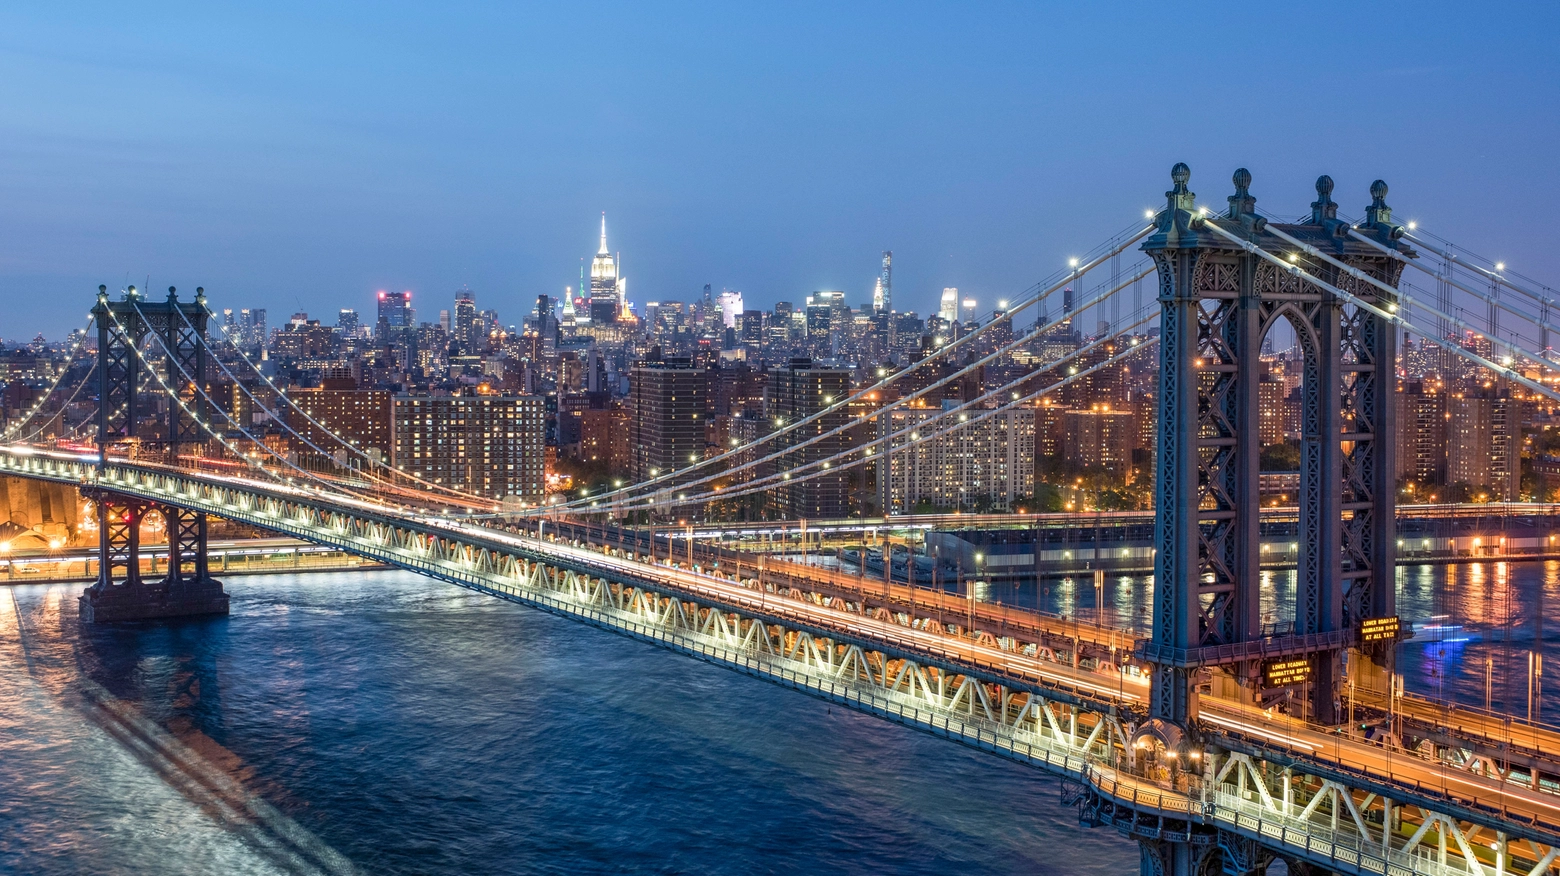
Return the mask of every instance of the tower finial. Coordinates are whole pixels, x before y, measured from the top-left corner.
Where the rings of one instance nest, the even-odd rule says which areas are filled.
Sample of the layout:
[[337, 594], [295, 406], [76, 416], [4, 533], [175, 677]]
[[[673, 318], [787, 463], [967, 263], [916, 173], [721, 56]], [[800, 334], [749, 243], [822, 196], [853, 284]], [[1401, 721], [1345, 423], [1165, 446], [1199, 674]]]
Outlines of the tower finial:
[[1229, 217], [1233, 219], [1248, 216], [1254, 215], [1255, 198], [1251, 196], [1249, 190], [1252, 180], [1252, 176], [1248, 169], [1242, 167], [1235, 171], [1232, 178], [1235, 188], [1235, 193], [1227, 199], [1229, 203]]
[[1392, 225], [1392, 209], [1385, 203], [1385, 198], [1388, 193], [1388, 185], [1382, 180], [1378, 179], [1372, 183], [1369, 190], [1373, 202], [1366, 208], [1366, 225]]
[[603, 210], [601, 222], [600, 246], [598, 251], [598, 255], [605, 255], [609, 252], [607, 247], [606, 234], [606, 226], [605, 213]]

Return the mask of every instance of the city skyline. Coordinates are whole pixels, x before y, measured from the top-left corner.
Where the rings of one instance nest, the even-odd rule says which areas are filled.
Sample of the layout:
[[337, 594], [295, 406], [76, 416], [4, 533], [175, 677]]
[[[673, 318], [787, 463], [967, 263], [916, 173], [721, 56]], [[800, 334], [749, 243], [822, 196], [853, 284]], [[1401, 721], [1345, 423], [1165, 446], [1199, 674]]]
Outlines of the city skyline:
[[[526, 14], [458, 7], [438, 21], [440, 37], [420, 38], [431, 23], [413, 11], [379, 18], [365, 31], [351, 9], [325, 15], [306, 33], [284, 16], [247, 12], [125, 15], [105, 8], [101, 30], [49, 11], [0, 13], [0, 66], [10, 107], [0, 159], [1, 294], [15, 303], [14, 323], [56, 338], [77, 324], [75, 309], [52, 304], [98, 285], [205, 286], [217, 300], [283, 312], [360, 306], [378, 288], [438, 294], [467, 285], [504, 312], [574, 283], [597, 213], [608, 211], [635, 280], [632, 300], [691, 300], [704, 283], [740, 290], [760, 309], [821, 289], [843, 289], [853, 306], [871, 299], [880, 251], [896, 253], [897, 309], [931, 313], [944, 286], [990, 301], [1013, 295], [1095, 241], [1081, 230], [1120, 226], [1150, 204], [1168, 163], [1190, 160], [1193, 189], [1218, 208], [1229, 181], [1211, 169], [1249, 163], [1260, 208], [1281, 215], [1301, 214], [1310, 179], [1332, 173], [1346, 214], [1361, 211], [1369, 181], [1385, 174], [1405, 215], [1494, 258], [1529, 257], [1512, 267], [1538, 278], [1560, 274], [1535, 224], [1489, 224], [1472, 217], [1534, 214], [1560, 193], [1552, 177], [1514, 170], [1541, 164], [1557, 125], [1542, 109], [1555, 103], [1556, 59], [1541, 44], [1554, 10], [1509, 10], [1470, 20], [1430, 5], [1394, 23], [1390, 50], [1381, 52], [1379, 23], [1369, 12], [1340, 7], [1335, 37], [1319, 42], [1283, 23], [1287, 13], [1252, 9], [1237, 28], [1213, 11], [1119, 17], [1086, 10], [1011, 10], [951, 18], [925, 10], [841, 10], [810, 28], [761, 11], [675, 16], [671, 22], [631, 9]], [[1244, 75], [1226, 79], [1219, 102], [1161, 101], [1152, 97], [1164, 37], [1191, 33]], [[1301, 59], [1349, 84], [1373, 67], [1373, 88], [1332, 88], [1325, 116], [1310, 110], [1278, 58]], [[1048, 34], [1047, 52], [991, 53], [985, 47], [1014, 26]], [[609, 63], [585, 62], [586, 18], [599, 19], [622, 46]], [[1403, 108], [1416, 94], [1476, 108], [1452, 120]], [[1324, 117], [1331, 145], [1320, 149], [1294, 129]], [[124, 61], [123, 44], [146, 48]], [[677, 62], [691, 51], [709, 63]]]

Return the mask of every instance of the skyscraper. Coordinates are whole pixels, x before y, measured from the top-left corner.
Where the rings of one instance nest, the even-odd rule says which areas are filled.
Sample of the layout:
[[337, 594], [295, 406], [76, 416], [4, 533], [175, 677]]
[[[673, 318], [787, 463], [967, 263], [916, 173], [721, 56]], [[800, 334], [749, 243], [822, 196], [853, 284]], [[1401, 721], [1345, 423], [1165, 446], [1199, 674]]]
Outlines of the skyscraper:
[[720, 295], [720, 305], [723, 323], [725, 327], [732, 328], [736, 327], [738, 319], [744, 311], [744, 300], [741, 292], [733, 290], [723, 290]]
[[478, 349], [477, 341], [479, 333], [486, 334], [479, 320], [473, 292], [469, 290], [460, 290], [455, 293], [452, 333], [463, 354], [470, 355], [476, 353]]
[[605, 217], [603, 212], [601, 223], [600, 246], [590, 268], [590, 319], [593, 324], [610, 324], [616, 322], [620, 311], [622, 279], [619, 274], [618, 258], [609, 252], [607, 245]]
[[956, 287], [943, 288], [938, 315], [945, 323], [952, 323], [958, 319], [959, 292]]
[[383, 344], [396, 342], [404, 338], [415, 325], [415, 313], [410, 305], [411, 291], [393, 292], [379, 291], [378, 296], [378, 309], [376, 329], [379, 343]]
[[874, 312], [888, 312], [892, 310], [891, 278], [892, 264], [892, 251], [884, 251], [882, 255], [882, 268], [874, 290], [873, 299], [873, 306]]

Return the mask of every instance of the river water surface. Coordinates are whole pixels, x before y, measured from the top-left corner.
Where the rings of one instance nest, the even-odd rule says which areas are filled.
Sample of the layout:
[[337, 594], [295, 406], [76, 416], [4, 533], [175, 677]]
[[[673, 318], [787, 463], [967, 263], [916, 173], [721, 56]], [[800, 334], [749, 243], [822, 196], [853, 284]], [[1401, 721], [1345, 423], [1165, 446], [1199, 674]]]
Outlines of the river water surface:
[[1058, 783], [1037, 771], [625, 638], [406, 573], [384, 572], [233, 578], [230, 618], [85, 629], [76, 622], [77, 585], [0, 587], [0, 872], [38, 874], [115, 873], [866, 873], [1135, 874], [1137, 849], [1109, 829], [1083, 829], [1059, 801]]

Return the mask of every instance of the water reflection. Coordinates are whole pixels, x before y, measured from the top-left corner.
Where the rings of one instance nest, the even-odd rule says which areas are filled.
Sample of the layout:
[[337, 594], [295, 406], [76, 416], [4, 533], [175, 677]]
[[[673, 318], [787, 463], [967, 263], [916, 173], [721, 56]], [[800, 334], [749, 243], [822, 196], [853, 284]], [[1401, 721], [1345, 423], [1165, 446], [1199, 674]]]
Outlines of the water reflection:
[[[1560, 668], [1560, 635], [1549, 632], [1560, 627], [1560, 560], [1517, 562], [1494, 560], [1479, 563], [1402, 565], [1397, 568], [1397, 611], [1407, 625], [1443, 625], [1454, 632], [1427, 633], [1402, 645], [1396, 658], [1409, 690], [1483, 707], [1487, 695], [1492, 706], [1526, 716], [1531, 686], [1534, 715], [1560, 723], [1560, 696], [1552, 703], [1543, 695], [1544, 665]], [[1095, 618], [1097, 597], [1090, 577], [1066, 577], [991, 584], [988, 595], [991, 600], [1040, 609], [1070, 617]], [[1105, 587], [1103, 613], [1107, 622], [1146, 633], [1152, 620], [1153, 576], [1112, 576]], [[1284, 570], [1261, 573], [1260, 609], [1263, 624], [1286, 624], [1294, 621], [1298, 584], [1296, 571]]]

